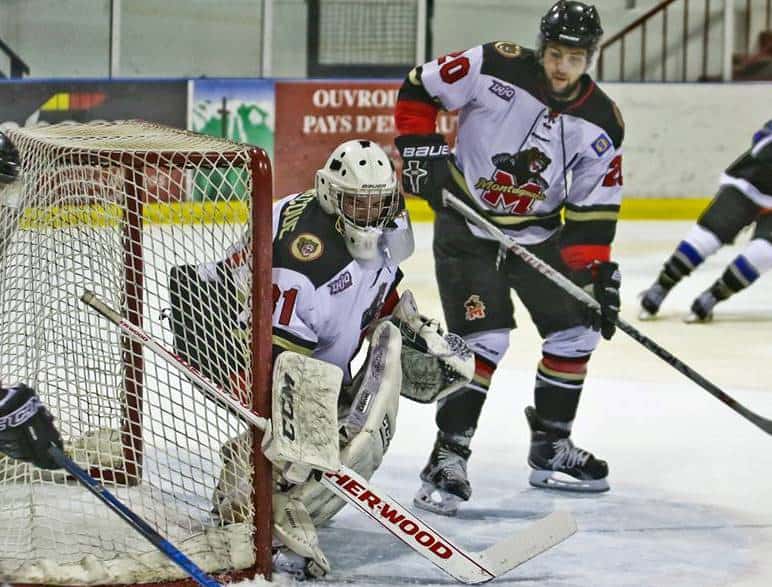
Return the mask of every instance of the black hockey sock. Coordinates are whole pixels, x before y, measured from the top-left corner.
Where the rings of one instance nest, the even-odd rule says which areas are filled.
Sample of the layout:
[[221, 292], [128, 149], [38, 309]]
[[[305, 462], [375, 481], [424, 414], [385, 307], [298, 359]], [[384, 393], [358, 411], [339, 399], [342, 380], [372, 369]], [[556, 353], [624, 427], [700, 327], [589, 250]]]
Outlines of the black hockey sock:
[[574, 358], [559, 357], [545, 353], [537, 368], [534, 397], [536, 412], [541, 419], [570, 433], [572, 423], [575, 417], [586, 373], [586, 365], [590, 356]]
[[475, 389], [463, 388], [439, 402], [436, 417], [436, 423], [440, 431], [446, 435], [461, 436], [471, 439], [477, 426], [482, 407], [487, 395]]
[[710, 291], [713, 296], [719, 301], [724, 300], [752, 284], [758, 278], [760, 274], [753, 265], [752, 266], [743, 255], [738, 255], [726, 269], [720, 278], [711, 286]]
[[699, 265], [705, 260], [696, 250], [692, 245], [685, 241], [682, 241], [674, 253], [665, 263], [663, 268], [658, 277], [657, 281], [667, 292], [681, 280], [686, 277]]

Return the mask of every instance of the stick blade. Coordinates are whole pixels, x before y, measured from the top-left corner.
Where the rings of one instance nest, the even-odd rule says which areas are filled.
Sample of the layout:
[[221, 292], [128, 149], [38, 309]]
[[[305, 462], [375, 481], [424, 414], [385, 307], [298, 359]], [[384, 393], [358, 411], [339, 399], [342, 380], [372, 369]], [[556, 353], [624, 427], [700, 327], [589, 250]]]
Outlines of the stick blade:
[[479, 561], [485, 568], [496, 576], [503, 574], [557, 545], [574, 534], [577, 530], [576, 520], [571, 513], [564, 511], [556, 511], [530, 525], [510, 538], [498, 542], [487, 549], [477, 554]]

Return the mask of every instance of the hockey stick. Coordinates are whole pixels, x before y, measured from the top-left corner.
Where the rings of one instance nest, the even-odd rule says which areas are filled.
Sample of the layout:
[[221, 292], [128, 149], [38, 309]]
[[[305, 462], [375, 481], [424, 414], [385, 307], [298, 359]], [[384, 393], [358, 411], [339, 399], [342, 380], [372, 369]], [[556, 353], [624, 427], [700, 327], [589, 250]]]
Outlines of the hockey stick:
[[[444, 202], [463, 216], [487, 232], [504, 247], [513, 253], [538, 272], [552, 281], [565, 291], [594, 310], [600, 313], [600, 305], [592, 296], [561, 273], [522, 246], [489, 221], [480, 213], [449, 193], [444, 192]], [[650, 351], [735, 411], [767, 433], [772, 435], [772, 420], [762, 417], [741, 404], [693, 369], [630, 324], [618, 317], [615, 323], [617, 327]]]
[[87, 489], [150, 542], [165, 556], [184, 571], [202, 587], [219, 587], [221, 584], [208, 575], [191, 560], [130, 509], [66, 455], [62, 450], [52, 443], [48, 453], [58, 465], [65, 469], [73, 476]]
[[[468, 584], [477, 584], [489, 581], [556, 545], [576, 532], [576, 521], [568, 512], [555, 512], [531, 525], [517, 534], [480, 552], [469, 552], [454, 544], [388, 495], [369, 484], [366, 480], [342, 464], [338, 470], [322, 472], [319, 483], [351, 505], [371, 518], [420, 555], [460, 582]], [[122, 332], [144, 345], [191, 378], [208, 397], [227, 406], [246, 422], [261, 430], [266, 430], [267, 419], [258, 416], [203, 375], [200, 371], [160, 343], [144, 330], [124, 319], [93, 293], [86, 291], [80, 299], [120, 328]]]

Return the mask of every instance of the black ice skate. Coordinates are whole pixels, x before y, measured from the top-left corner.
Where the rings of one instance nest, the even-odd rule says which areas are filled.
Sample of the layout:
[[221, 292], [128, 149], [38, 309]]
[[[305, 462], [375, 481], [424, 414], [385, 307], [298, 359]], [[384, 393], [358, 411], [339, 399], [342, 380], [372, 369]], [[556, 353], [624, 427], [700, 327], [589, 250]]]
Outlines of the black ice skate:
[[660, 283], [655, 282], [652, 286], [642, 292], [640, 298], [641, 309], [638, 316], [640, 320], [651, 320], [655, 318], [663, 301], [668, 294], [668, 290], [663, 287]]
[[529, 466], [533, 469], [529, 479], [530, 484], [537, 487], [582, 492], [602, 492], [610, 489], [607, 481], [608, 467], [605, 461], [597, 459], [590, 453], [574, 446], [566, 431], [551, 427], [540, 419], [533, 407], [527, 407], [525, 411], [532, 433], [531, 445], [528, 461]]
[[683, 319], [687, 323], [706, 323], [712, 321], [713, 317], [713, 309], [719, 301], [711, 290], [707, 290], [700, 295], [693, 303], [690, 309], [690, 314]]
[[423, 484], [414, 497], [414, 506], [442, 515], [452, 516], [456, 515], [459, 503], [468, 500], [471, 495], [471, 486], [468, 480], [466, 467], [471, 451], [468, 447], [469, 439], [459, 435], [447, 435], [439, 432], [433, 449], [428, 462], [420, 474]]

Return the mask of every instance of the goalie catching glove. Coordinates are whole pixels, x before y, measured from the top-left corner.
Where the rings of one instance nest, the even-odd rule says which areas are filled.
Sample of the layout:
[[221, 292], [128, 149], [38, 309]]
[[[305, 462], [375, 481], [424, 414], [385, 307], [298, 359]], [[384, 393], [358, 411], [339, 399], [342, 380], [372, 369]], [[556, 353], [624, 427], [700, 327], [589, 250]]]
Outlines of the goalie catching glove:
[[399, 328], [402, 338], [402, 350], [401, 354], [402, 376], [401, 395], [420, 403], [429, 403], [440, 400], [469, 382], [474, 376], [475, 363], [473, 353], [464, 340], [458, 335], [451, 333], [443, 335], [438, 323], [420, 315], [412, 292], [405, 290], [389, 319]]
[[396, 138], [395, 143], [402, 159], [402, 184], [404, 193], [418, 196], [428, 201], [432, 208], [437, 209], [442, 208], [442, 190], [445, 186], [449, 178], [449, 148], [443, 136], [437, 133], [424, 135], [403, 135]]
[[0, 390], [0, 451], [13, 458], [29, 462], [43, 469], [58, 469], [59, 467], [47, 452], [52, 443], [62, 450], [63, 446], [61, 437], [53, 422], [54, 418], [42, 403], [34, 390], [26, 385], [19, 384], [13, 387]]

